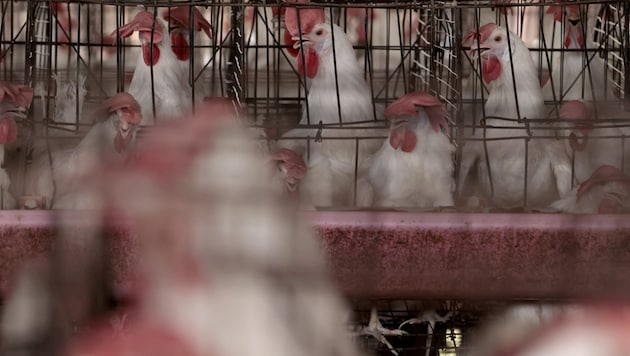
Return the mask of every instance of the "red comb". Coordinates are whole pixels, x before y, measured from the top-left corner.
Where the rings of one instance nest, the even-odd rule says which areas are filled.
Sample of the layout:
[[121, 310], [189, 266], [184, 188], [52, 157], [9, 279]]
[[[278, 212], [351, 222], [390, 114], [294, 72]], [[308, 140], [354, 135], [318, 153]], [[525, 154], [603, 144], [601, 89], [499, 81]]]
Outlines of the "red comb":
[[[323, 8], [310, 8], [298, 10], [296, 7], [287, 7], [285, 15], [285, 23], [287, 31], [293, 36], [298, 36], [298, 23], [302, 34], [306, 34], [310, 32], [315, 25], [326, 22]], [[298, 3], [307, 3], [307, 0], [299, 0]], [[298, 20], [298, 14], [299, 16], [299, 23]]]
[[626, 176], [619, 168], [613, 166], [607, 165], [602, 165], [585, 181], [579, 186], [577, 193], [577, 198], [578, 200], [592, 188], [596, 185], [611, 182], [620, 182], [630, 184], [630, 177]]
[[126, 109], [130, 111], [133, 115], [126, 116], [126, 120], [131, 124], [135, 124], [139, 123], [142, 119], [141, 109], [138, 103], [134, 97], [129, 94], [125, 92], [121, 92], [116, 94], [102, 102], [99, 106], [100, 109], [107, 110], [108, 113], [112, 113], [122, 109]]
[[271, 154], [271, 160], [276, 161], [283, 162], [287, 170], [288, 174], [292, 177], [296, 179], [302, 179], [306, 174], [306, 165], [302, 157], [293, 151], [289, 149], [285, 148], [280, 148]]
[[194, 26], [191, 26], [190, 19], [190, 6], [183, 6], [181, 7], [177, 7], [163, 13], [163, 17], [165, 20], [177, 23], [180, 26], [187, 29], [193, 29], [196, 31], [204, 31], [210, 39], [212, 37], [212, 31], [213, 29], [211, 25], [197, 8], [193, 6], [194, 18]]
[[[113, 31], [110, 36], [114, 36], [118, 34], [122, 38], [127, 38], [131, 36], [135, 31], [144, 32], [153, 32], [153, 41], [156, 43], [160, 42], [163, 38], [163, 34], [164, 30], [161, 25], [153, 15], [153, 14], [147, 11], [141, 11], [136, 15], [132, 21], [118, 28], [118, 30]], [[153, 24], [155, 23], [154, 32], [153, 29]]]
[[464, 37], [462, 42], [465, 44], [470, 40], [477, 41], [481, 43], [485, 42], [489, 38], [492, 33], [498, 26], [494, 23], [487, 23], [479, 28], [478, 31], [473, 30], [467, 33]]
[[33, 91], [30, 87], [23, 85], [16, 84], [8, 82], [0, 82], [0, 102], [4, 102], [11, 103], [20, 107], [26, 108], [30, 106], [33, 98]]
[[435, 132], [439, 132], [440, 127], [447, 129], [448, 125], [446, 118], [448, 115], [442, 102], [434, 96], [425, 92], [414, 92], [405, 95], [388, 106], [384, 113], [385, 117], [391, 120], [403, 116], [416, 115], [416, 106], [423, 107], [429, 117], [432, 127]]

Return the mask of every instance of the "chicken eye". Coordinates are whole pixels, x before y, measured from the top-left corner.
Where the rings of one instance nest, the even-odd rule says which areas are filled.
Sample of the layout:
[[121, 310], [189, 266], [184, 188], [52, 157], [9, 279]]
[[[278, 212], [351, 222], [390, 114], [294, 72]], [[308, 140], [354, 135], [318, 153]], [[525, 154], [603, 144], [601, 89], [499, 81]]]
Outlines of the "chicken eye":
[[316, 35], [319, 36], [321, 36], [323, 34], [323, 30], [321, 29], [320, 29], [316, 31]]
[[493, 39], [497, 42], [500, 42], [502, 40], [502, 36], [497, 36]]

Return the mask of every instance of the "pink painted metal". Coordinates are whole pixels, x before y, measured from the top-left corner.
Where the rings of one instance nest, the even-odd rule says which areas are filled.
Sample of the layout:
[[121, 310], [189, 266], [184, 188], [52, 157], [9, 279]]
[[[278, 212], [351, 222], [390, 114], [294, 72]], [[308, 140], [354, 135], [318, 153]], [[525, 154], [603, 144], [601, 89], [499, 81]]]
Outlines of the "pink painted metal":
[[[327, 211], [303, 213], [318, 231], [333, 274], [343, 291], [350, 297], [401, 298], [440, 297], [451, 298], [522, 298], [616, 296], [630, 296], [630, 218], [626, 215], [497, 214], [424, 213]], [[48, 253], [52, 245], [52, 213], [44, 211], [3, 211], [0, 215], [0, 291], [5, 294], [19, 266], [30, 258]], [[123, 294], [132, 288], [136, 253], [136, 238], [122, 225], [114, 230], [111, 244], [115, 282]], [[76, 213], [77, 222], [81, 221], [81, 213]]]

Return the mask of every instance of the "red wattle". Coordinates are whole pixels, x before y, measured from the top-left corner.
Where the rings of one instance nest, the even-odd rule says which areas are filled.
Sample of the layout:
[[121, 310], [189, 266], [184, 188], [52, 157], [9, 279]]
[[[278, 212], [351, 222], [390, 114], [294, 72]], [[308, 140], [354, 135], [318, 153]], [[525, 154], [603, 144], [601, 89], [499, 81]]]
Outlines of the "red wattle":
[[125, 150], [131, 141], [133, 135], [129, 134], [123, 139], [120, 133], [118, 133], [115, 137], [114, 145], [116, 150], [116, 152], [121, 153]]
[[[584, 42], [583, 35], [581, 31], [582, 30], [576, 29], [577, 34], [577, 38], [576, 40], [579, 47], [579, 48], [583, 48], [584, 44]], [[571, 44], [572, 40], [570, 34], [571, 31], [568, 31], [566, 36], [565, 39], [564, 44], [565, 48], [569, 48]]]
[[588, 132], [586, 132], [582, 131], [582, 135], [581, 140], [576, 133], [572, 131], [569, 136], [569, 139], [570, 147], [574, 150], [579, 152], [584, 150], [586, 147], [588, 143]]
[[406, 130], [407, 129], [403, 126], [395, 129], [391, 132], [389, 141], [392, 148], [396, 149], [400, 148], [404, 152], [411, 152], [414, 150], [417, 143], [417, 137], [415, 132]]
[[17, 125], [15, 121], [11, 118], [5, 118], [0, 121], [0, 144], [6, 144], [10, 143], [16, 139], [17, 135]]
[[[306, 76], [310, 78], [314, 78], [317, 74], [319, 63], [319, 58], [316, 52], [313, 49], [309, 48], [306, 51], [306, 55], [304, 58], [304, 64], [306, 67]], [[302, 59], [303, 53], [301, 50], [298, 55], [298, 73], [303, 75], [304, 71], [302, 65], [303, 61]]]
[[495, 80], [500, 76], [502, 68], [500, 61], [495, 57], [491, 57], [482, 61], [482, 75], [485, 82], [489, 83]]
[[[149, 47], [149, 44], [142, 45], [143, 58], [146, 65], [154, 65], [158, 62], [160, 55], [160, 51], [159, 47], [155, 44], [154, 43], [152, 51]], [[153, 55], [151, 59], [151, 56], [151, 52], [153, 52]]]
[[299, 49], [293, 47], [293, 46], [297, 41], [293, 40], [291, 35], [288, 31], [284, 31], [284, 40], [285, 45], [290, 46], [287, 48], [287, 52], [294, 57], [298, 56], [299, 50]]
[[171, 47], [174, 53], [178, 60], [185, 61], [189, 60], [190, 56], [190, 51], [188, 42], [186, 38], [183, 33], [179, 32], [171, 32]]

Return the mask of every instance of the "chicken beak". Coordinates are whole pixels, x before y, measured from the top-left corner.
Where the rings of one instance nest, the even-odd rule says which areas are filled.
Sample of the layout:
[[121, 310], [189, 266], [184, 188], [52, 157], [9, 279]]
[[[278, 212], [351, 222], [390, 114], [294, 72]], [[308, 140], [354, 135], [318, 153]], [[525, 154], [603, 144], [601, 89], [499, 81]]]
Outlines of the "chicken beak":
[[296, 49], [307, 46], [311, 45], [310, 36], [304, 34], [300, 37], [301, 36], [293, 36], [292, 39], [295, 42], [293, 46]]
[[127, 121], [123, 120], [121, 120], [118, 127], [118, 130], [122, 138], [126, 138], [127, 136], [131, 131], [131, 126]]
[[490, 54], [491, 50], [491, 48], [487, 47], [482, 47], [481, 46], [479, 55], [482, 57], [486, 57]]
[[294, 179], [290, 178], [287, 181], [287, 187], [290, 192], [294, 192], [296, 189], [297, 183]]
[[406, 118], [397, 118], [393, 120], [392, 121], [391, 125], [392, 129], [396, 129], [407, 124], [410, 121]]

